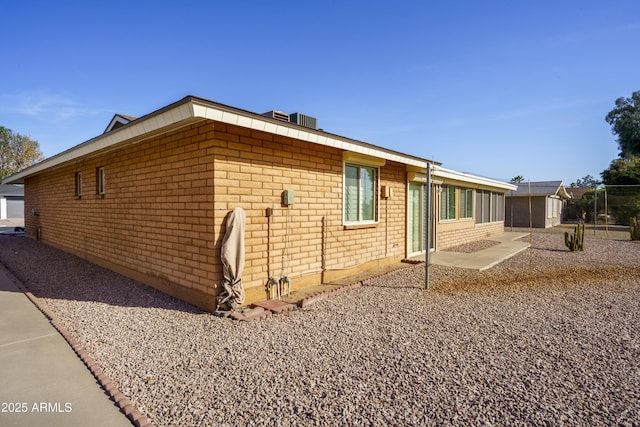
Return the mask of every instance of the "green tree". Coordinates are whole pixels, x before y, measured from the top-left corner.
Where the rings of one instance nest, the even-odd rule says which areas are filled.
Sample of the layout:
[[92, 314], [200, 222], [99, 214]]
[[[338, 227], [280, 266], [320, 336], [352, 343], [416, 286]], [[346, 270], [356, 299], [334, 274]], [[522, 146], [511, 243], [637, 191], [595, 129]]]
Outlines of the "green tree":
[[617, 141], [620, 150], [619, 158], [612, 161], [609, 167], [601, 173], [610, 200], [609, 207], [617, 222], [621, 224], [629, 224], [629, 218], [640, 215], [640, 91], [635, 91], [630, 98], [618, 98], [615, 103], [615, 108], [606, 115], [605, 119], [611, 126], [612, 132], [618, 136]]
[[512, 178], [510, 182], [513, 183], [522, 183], [524, 181], [524, 177], [519, 175], [513, 178]]
[[573, 188], [578, 187], [590, 187], [592, 188], [602, 183], [601, 181], [596, 180], [593, 176], [589, 175], [587, 175], [582, 178], [578, 179], [576, 182], [572, 182], [569, 186]]
[[630, 98], [619, 97], [615, 103], [615, 108], [606, 115], [605, 119], [611, 126], [613, 133], [618, 136], [617, 141], [620, 151], [620, 158], [628, 158], [631, 156], [640, 156], [640, 90], [632, 93]]
[[0, 180], [27, 167], [44, 159], [42, 152], [40, 150], [39, 143], [33, 140], [28, 136], [24, 136], [0, 125]]
[[604, 183], [607, 187], [607, 192], [609, 199], [610, 210], [615, 218], [617, 223], [628, 225], [630, 218], [640, 215], [640, 157], [630, 156], [627, 158], [620, 158], [612, 161], [609, 168], [602, 172], [602, 176]]
[[609, 168], [602, 172], [602, 177], [605, 184], [609, 186], [620, 185], [640, 185], [640, 157], [633, 156], [629, 158], [620, 158], [612, 161]]

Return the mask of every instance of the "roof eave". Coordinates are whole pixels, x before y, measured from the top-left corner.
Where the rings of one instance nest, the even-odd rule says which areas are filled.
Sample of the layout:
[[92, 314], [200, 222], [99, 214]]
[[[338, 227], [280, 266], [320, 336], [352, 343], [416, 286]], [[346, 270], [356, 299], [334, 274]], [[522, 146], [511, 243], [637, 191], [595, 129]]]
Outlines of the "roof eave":
[[380, 147], [367, 143], [277, 120], [262, 115], [191, 96], [185, 98], [102, 135], [97, 136], [87, 141], [5, 178], [2, 182], [7, 184], [24, 183], [25, 178], [45, 170], [112, 147], [125, 141], [145, 139], [163, 131], [183, 126], [203, 119], [207, 119], [302, 140], [326, 146], [338, 148], [405, 164], [425, 168], [429, 160]]
[[191, 97], [194, 107], [194, 115], [204, 118], [256, 130], [301, 140], [325, 146], [338, 148], [405, 164], [425, 168], [427, 163], [434, 163], [429, 160], [371, 144], [322, 131], [304, 127], [296, 124], [275, 119], [259, 114], [217, 103], [201, 98]]
[[475, 184], [480, 186], [493, 188], [508, 191], [517, 189], [517, 185], [496, 180], [456, 171], [440, 167], [435, 167], [433, 171], [433, 176], [440, 178]]
[[181, 127], [190, 123], [194, 117], [191, 103], [188, 97], [182, 100], [109, 132], [102, 134], [31, 166], [6, 178], [2, 182], [6, 184], [24, 183], [24, 178], [33, 175], [42, 171], [112, 147], [123, 142], [130, 140], [144, 139], [171, 128]]

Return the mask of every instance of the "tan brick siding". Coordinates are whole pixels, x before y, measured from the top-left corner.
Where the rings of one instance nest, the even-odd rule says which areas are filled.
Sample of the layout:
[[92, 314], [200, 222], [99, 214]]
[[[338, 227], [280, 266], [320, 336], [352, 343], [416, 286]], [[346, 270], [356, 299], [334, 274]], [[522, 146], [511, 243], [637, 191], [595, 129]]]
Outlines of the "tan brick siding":
[[[40, 227], [42, 240], [87, 258], [101, 261], [149, 276], [154, 280], [206, 292], [217, 275], [213, 267], [213, 224], [212, 159], [202, 155], [202, 140], [197, 127], [187, 129], [57, 168], [26, 181], [25, 204], [39, 211], [39, 215], [26, 218], [27, 235], [35, 236], [35, 227]], [[97, 194], [97, 171], [100, 166], [105, 168], [106, 184], [104, 197]], [[83, 180], [83, 197], [75, 197], [75, 172], [81, 172]]]
[[[380, 201], [380, 223], [372, 228], [345, 230], [342, 223], [343, 164], [341, 150], [325, 147], [271, 134], [216, 123], [214, 146], [210, 150], [215, 158], [215, 185], [216, 228], [224, 229], [224, 214], [235, 207], [243, 207], [247, 214], [247, 241], [248, 249], [243, 282], [247, 288], [255, 287], [263, 289], [269, 276], [290, 275], [295, 289], [296, 279], [326, 271], [349, 271], [367, 262], [389, 258], [399, 260], [404, 256], [405, 170], [402, 164], [388, 164], [380, 169], [380, 184], [395, 188], [394, 198]], [[295, 200], [293, 206], [285, 207], [280, 204], [283, 190], [293, 190]], [[265, 213], [266, 208], [273, 209], [273, 215], [268, 219]]]
[[[216, 122], [206, 121], [58, 167], [27, 179], [25, 187], [26, 233], [35, 238], [37, 228], [43, 241], [119, 271], [208, 309], [213, 307], [222, 277], [220, 250], [226, 216], [231, 209], [242, 206], [246, 212], [246, 259], [243, 280], [249, 301], [266, 297], [265, 285], [269, 276], [290, 275], [294, 286], [321, 279], [323, 270], [332, 272], [331, 277], [349, 273], [367, 263], [399, 261], [405, 254], [406, 173], [403, 165], [389, 162], [380, 169], [380, 184], [393, 188], [393, 198], [380, 200], [379, 223], [371, 228], [345, 230], [342, 224], [343, 163], [341, 150]], [[106, 184], [104, 197], [97, 194], [96, 169], [105, 167]], [[294, 190], [296, 203], [289, 207], [280, 206], [282, 190]], [[75, 197], [75, 175], [82, 172], [83, 197]], [[273, 216], [266, 218], [266, 208], [273, 208]], [[28, 215], [35, 208], [39, 215]]]
[[504, 231], [504, 222], [494, 222], [475, 225], [473, 222], [467, 222], [466, 226], [441, 230], [437, 231], [437, 250], [441, 250], [476, 241], [492, 236], [502, 234]]

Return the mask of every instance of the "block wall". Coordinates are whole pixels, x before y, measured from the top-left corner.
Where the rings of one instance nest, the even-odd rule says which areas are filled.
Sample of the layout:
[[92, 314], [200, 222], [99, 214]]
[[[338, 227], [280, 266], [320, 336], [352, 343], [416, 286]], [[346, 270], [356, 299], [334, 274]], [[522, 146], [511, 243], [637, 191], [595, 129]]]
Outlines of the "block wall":
[[[337, 149], [211, 121], [205, 121], [175, 131], [61, 166], [27, 179], [25, 183], [26, 234], [120, 272], [206, 309], [213, 309], [222, 278], [220, 251], [227, 215], [235, 206], [244, 208], [247, 215], [245, 240], [246, 256], [243, 284], [247, 290], [247, 303], [267, 297], [265, 286], [269, 276], [289, 275], [295, 288], [350, 274], [372, 265], [400, 260], [405, 253], [406, 175], [404, 166], [390, 162], [380, 169], [380, 184], [393, 188], [393, 197], [379, 202], [379, 224], [368, 228], [344, 229], [342, 222], [342, 152]], [[106, 179], [105, 195], [97, 194], [97, 169], [104, 166]], [[293, 190], [295, 203], [287, 208], [280, 203], [283, 190]], [[81, 197], [76, 196], [75, 175], [82, 173], [83, 189]], [[273, 215], [267, 217], [266, 208], [272, 208]]]
[[[342, 221], [343, 163], [341, 150], [309, 143], [268, 133], [216, 123], [213, 144], [208, 153], [214, 156], [216, 228], [223, 234], [226, 213], [236, 207], [242, 207], [247, 213], [246, 237], [247, 253], [243, 282], [256, 298], [266, 298], [265, 286], [269, 277], [290, 276], [294, 288], [326, 281], [357, 272], [376, 263], [398, 261], [405, 255], [406, 174], [404, 165], [390, 163], [380, 168], [380, 184], [393, 188], [393, 198], [379, 200], [379, 224], [364, 228], [345, 229]], [[286, 190], [293, 191], [295, 200], [292, 206], [282, 206], [282, 193]], [[272, 209], [272, 215], [267, 218], [266, 209]], [[216, 249], [216, 260], [220, 255]]]
[[[213, 157], [204, 155], [209, 124], [193, 126], [133, 145], [123, 146], [115, 150], [59, 167], [25, 181], [25, 205], [28, 213], [34, 208], [38, 215], [26, 215], [26, 234], [48, 243], [138, 279], [184, 299], [202, 299], [205, 306], [211, 304], [211, 283], [218, 277], [214, 267], [213, 190]], [[104, 166], [106, 182], [104, 195], [97, 194], [97, 169]], [[76, 196], [76, 173], [82, 173], [82, 197]]]
[[472, 242], [477, 241], [493, 236], [501, 234], [504, 232], [504, 222], [492, 222], [490, 223], [476, 224], [470, 223], [468, 227], [453, 229], [451, 228], [436, 232], [437, 236], [437, 250], [441, 250]]

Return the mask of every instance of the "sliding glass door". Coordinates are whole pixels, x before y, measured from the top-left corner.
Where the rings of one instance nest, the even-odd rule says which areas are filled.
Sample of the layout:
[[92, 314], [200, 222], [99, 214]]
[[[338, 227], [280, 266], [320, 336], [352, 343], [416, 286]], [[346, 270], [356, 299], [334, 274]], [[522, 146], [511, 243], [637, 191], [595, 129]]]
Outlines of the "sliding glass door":
[[[425, 251], [425, 226], [426, 220], [425, 216], [426, 202], [426, 184], [419, 182], [409, 182], [408, 213], [408, 250], [409, 254], [417, 254]], [[431, 248], [434, 248], [435, 237], [433, 233], [434, 229], [433, 226], [434, 220], [432, 213], [431, 229]], [[432, 198], [432, 212], [433, 214], [433, 196]]]

